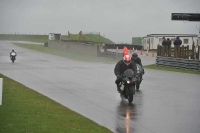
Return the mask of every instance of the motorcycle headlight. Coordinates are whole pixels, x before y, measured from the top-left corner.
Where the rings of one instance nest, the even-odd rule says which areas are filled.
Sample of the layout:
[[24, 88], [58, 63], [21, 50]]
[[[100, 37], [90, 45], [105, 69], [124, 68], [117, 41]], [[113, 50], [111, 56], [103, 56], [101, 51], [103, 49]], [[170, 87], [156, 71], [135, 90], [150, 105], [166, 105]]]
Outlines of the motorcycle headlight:
[[130, 84], [130, 81], [128, 79], [127, 84]]

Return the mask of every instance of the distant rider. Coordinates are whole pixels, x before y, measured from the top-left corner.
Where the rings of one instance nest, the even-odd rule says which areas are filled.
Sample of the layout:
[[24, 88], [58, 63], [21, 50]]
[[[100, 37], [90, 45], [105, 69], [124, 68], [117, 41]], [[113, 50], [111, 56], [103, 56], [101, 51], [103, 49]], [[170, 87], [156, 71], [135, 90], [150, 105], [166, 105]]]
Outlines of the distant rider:
[[116, 81], [115, 82], [117, 85], [117, 89], [119, 93], [121, 93], [120, 88], [120, 86], [119, 85], [122, 80], [122, 77], [121, 76], [124, 72], [125, 71], [128, 69], [132, 69], [136, 75], [137, 73], [137, 68], [135, 63], [131, 61], [131, 57], [129, 55], [125, 55], [123, 58], [123, 60], [121, 60], [117, 63], [115, 67], [114, 72], [117, 77]]
[[131, 59], [131, 60], [137, 64], [138, 64], [142, 67], [143, 71], [143, 75], [145, 73], [144, 70], [143, 66], [141, 62], [141, 59], [139, 58], [137, 53], [133, 53]]
[[17, 54], [14, 48], [12, 48], [12, 51], [10, 53], [10, 57], [12, 57], [11, 54], [12, 53], [14, 52], [16, 55], [17, 57]]

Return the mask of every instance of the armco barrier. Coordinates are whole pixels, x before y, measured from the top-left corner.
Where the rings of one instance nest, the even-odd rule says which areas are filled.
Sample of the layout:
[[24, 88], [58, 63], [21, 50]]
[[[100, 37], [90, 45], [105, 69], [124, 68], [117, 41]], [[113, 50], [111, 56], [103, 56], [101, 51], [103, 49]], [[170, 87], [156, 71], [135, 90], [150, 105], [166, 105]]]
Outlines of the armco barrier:
[[200, 71], [200, 60], [196, 60], [184, 59], [180, 58], [168, 57], [157, 56], [156, 59], [156, 65], [159, 66], [169, 66], [178, 68], [191, 69]]
[[143, 46], [139, 45], [125, 44], [105, 44], [106, 48], [109, 49], [116, 49], [118, 46], [118, 49], [123, 49], [125, 45], [128, 49], [133, 49], [133, 46], [135, 50], [138, 49], [136, 50], [141, 50]]
[[48, 47], [54, 48], [57, 49], [66, 50], [70, 50], [72, 52], [83, 54], [85, 54], [93, 56], [97, 56], [97, 45], [89, 44], [82, 43], [78, 42], [69, 42], [59, 41], [49, 40], [48, 43]]
[[123, 53], [120, 53], [107, 50], [109, 51], [106, 52], [107, 56], [108, 57], [119, 60], [123, 59]]

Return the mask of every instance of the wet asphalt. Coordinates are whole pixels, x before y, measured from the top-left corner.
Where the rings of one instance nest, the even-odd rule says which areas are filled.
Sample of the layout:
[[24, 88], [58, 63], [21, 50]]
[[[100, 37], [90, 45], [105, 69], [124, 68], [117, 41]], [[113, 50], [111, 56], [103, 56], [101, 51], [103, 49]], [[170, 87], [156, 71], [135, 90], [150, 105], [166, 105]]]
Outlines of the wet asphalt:
[[[112, 131], [118, 133], [200, 133], [200, 75], [180, 73], [146, 69], [140, 89], [134, 96], [133, 104], [129, 104], [126, 100], [121, 100], [121, 99], [114, 83], [115, 76], [113, 71], [115, 64], [111, 63], [89, 63], [77, 61], [38, 52], [18, 47], [8, 42], [0, 41], [0, 73], [19, 82], [69, 108], [96, 122], [101, 125], [106, 127]], [[9, 58], [9, 54], [12, 47], [14, 46], [18, 54], [16, 62], [12, 64]], [[155, 63], [155, 58], [149, 57], [141, 56], [144, 65]]]

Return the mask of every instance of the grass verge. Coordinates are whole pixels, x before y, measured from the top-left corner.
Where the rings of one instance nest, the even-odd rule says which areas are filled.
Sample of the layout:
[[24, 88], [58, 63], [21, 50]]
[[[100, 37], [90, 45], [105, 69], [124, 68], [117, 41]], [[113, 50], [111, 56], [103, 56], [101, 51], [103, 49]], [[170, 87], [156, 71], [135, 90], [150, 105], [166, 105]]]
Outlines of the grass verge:
[[4, 75], [0, 74], [0, 78], [3, 78], [3, 102], [0, 108], [0, 132], [3, 133], [61, 133], [110, 133], [111, 131], [80, 115], [59, 104], [52, 100], [28, 88], [23, 85], [16, 82], [4, 76]]
[[48, 41], [48, 35], [21, 35], [15, 34], [17, 35], [13, 34], [0, 34], [0, 40], [4, 40], [19, 41], [25, 41], [38, 42], [43, 43]]
[[100, 57], [90, 56], [85, 54], [75, 53], [70, 51], [54, 49], [55, 48], [44, 47], [43, 45], [27, 44], [14, 43], [15, 45], [25, 48], [41, 52], [50, 54], [59, 56], [75, 60], [89, 62], [97, 62], [112, 63], [117, 62], [117, 60], [110, 58], [104, 57]]
[[[111, 40], [100, 35], [94, 34], [83, 34], [81, 38], [80, 39], [80, 40], [91, 41], [94, 43], [92, 44], [98, 44], [104, 42], [104, 43], [108, 43], [112, 44], [115, 43], [111, 41]], [[79, 35], [77, 34], [70, 34], [71, 39], [74, 40], [79, 40]], [[63, 34], [62, 39], [68, 40], [70, 38], [68, 36], [64, 35]]]
[[181, 69], [177, 68], [176, 68], [165, 66], [157, 66], [154, 64], [150, 65], [147, 65], [143, 67], [146, 68], [160, 70], [170, 71], [177, 72], [189, 73], [194, 74], [200, 74], [200, 71], [193, 70], [183, 69], [179, 68]]
[[[5, 40], [20, 41], [24, 41], [39, 42], [43, 43], [48, 42], [48, 35], [28, 35], [12, 34], [0, 34], [0, 40]], [[98, 44], [102, 42], [107, 43], [114, 43], [111, 40], [100, 35], [94, 34], [84, 34], [83, 34], [81, 39], [80, 37], [80, 40], [91, 41], [95, 44]], [[79, 40], [79, 35], [77, 34], [71, 34], [71, 39], [74, 40]], [[62, 39], [68, 40], [69, 39], [67, 35], [62, 35], [61, 38]]]

